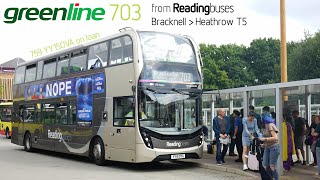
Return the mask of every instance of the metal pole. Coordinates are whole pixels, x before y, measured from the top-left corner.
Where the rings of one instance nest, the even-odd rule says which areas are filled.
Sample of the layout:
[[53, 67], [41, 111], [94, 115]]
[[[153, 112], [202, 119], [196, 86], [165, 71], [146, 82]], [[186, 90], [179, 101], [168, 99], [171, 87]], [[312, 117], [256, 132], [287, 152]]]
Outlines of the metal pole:
[[285, 4], [285, 0], [280, 0], [280, 14], [281, 32], [281, 82], [286, 82], [288, 81], [287, 76], [287, 55], [286, 38], [286, 13]]
[[248, 106], [249, 98], [249, 92], [248, 91], [244, 91], [243, 94], [243, 118], [248, 116], [248, 110], [249, 104]]
[[[304, 117], [308, 120], [308, 124], [311, 124], [311, 96], [312, 96], [310, 92], [310, 86], [305, 86], [306, 93], [305, 96], [305, 110], [306, 116]], [[310, 152], [311, 154], [311, 150], [309, 146], [304, 146], [306, 147], [305, 149], [305, 153], [307, 164], [309, 164], [311, 159]]]
[[[285, 6], [286, 4], [285, 0], [280, 0], [280, 17], [281, 41], [281, 49], [280, 53], [281, 67], [281, 82], [288, 82], [287, 73], [287, 55], [286, 36], [286, 10]], [[288, 101], [288, 96], [283, 96], [283, 100], [286, 101]], [[287, 94], [285, 90], [283, 93], [285, 95]]]
[[215, 107], [215, 101], [212, 101], [211, 108], [211, 119], [212, 117], [211, 121], [210, 125], [211, 124], [210, 130], [211, 128], [211, 139], [214, 140], [215, 138], [215, 134], [213, 130], [213, 119], [215, 116], [215, 109], [214, 111]]
[[283, 143], [282, 145], [283, 137], [282, 139], [283, 135], [282, 134], [287, 132], [282, 132], [282, 120], [283, 114], [282, 109], [283, 109], [282, 94], [282, 90], [278, 88], [275, 89], [276, 93], [276, 121], [277, 127], [279, 130], [278, 136], [278, 140], [280, 147], [280, 154], [278, 160], [277, 166], [277, 170], [280, 176], [284, 175], [283, 174], [283, 157], [282, 153]]
[[233, 115], [233, 106], [234, 102], [233, 97], [233, 93], [230, 93], [230, 97], [229, 106], [229, 117], [232, 113]]

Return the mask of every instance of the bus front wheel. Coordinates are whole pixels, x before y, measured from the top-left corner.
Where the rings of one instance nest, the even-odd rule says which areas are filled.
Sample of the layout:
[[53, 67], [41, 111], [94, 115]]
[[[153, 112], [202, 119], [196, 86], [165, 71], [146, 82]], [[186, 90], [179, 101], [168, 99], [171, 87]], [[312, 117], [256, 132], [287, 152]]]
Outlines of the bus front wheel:
[[31, 136], [29, 132], [27, 132], [24, 139], [24, 150], [28, 152], [31, 152], [32, 150], [32, 145]]
[[6, 129], [6, 133], [5, 134], [7, 139], [10, 139], [11, 138], [9, 133], [9, 129], [7, 127]]
[[101, 139], [100, 138], [96, 138], [94, 144], [92, 152], [92, 156], [95, 163], [96, 164], [100, 166], [104, 165], [105, 161], [105, 152], [104, 145]]

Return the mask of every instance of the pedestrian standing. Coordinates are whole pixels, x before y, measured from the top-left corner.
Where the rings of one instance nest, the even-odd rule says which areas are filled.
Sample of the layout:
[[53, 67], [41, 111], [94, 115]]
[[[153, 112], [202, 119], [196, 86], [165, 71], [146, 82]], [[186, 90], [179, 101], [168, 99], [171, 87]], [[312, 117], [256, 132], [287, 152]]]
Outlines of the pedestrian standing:
[[[225, 115], [225, 110], [223, 109], [219, 109], [218, 114], [213, 120], [213, 129], [215, 133], [216, 142], [217, 150], [216, 155], [217, 165], [222, 165], [222, 163], [226, 163], [225, 162], [224, 158], [227, 152], [228, 148], [228, 136], [230, 129], [230, 122], [228, 117], [226, 116]], [[223, 146], [223, 150], [222, 148]]]
[[238, 154], [238, 159], [235, 160], [235, 162], [243, 162], [242, 157], [243, 150], [242, 141], [242, 135], [243, 129], [242, 118], [240, 116], [240, 112], [236, 110], [234, 113], [236, 115], [234, 127], [235, 127], [235, 131], [233, 136], [232, 138], [234, 139], [236, 146]]
[[258, 127], [257, 120], [255, 117], [255, 113], [252, 111], [250, 111], [247, 118], [243, 118], [243, 122], [242, 120], [243, 126], [242, 140], [243, 148], [243, 152], [242, 156], [243, 164], [243, 169], [244, 171], [248, 169], [247, 161], [248, 157], [249, 149], [250, 147], [253, 143], [253, 139], [255, 138], [255, 134], [259, 134], [260, 132], [259, 128]]
[[259, 138], [259, 140], [265, 142], [263, 143], [264, 151], [263, 160], [262, 165], [263, 163], [263, 168], [269, 173], [270, 177], [271, 177], [276, 180], [279, 180], [278, 174], [276, 169], [277, 163], [280, 153], [280, 147], [278, 141], [278, 137], [277, 133], [279, 132], [275, 124], [275, 120], [270, 116], [270, 113], [264, 113], [262, 116], [262, 120], [265, 127], [263, 134], [263, 137]]

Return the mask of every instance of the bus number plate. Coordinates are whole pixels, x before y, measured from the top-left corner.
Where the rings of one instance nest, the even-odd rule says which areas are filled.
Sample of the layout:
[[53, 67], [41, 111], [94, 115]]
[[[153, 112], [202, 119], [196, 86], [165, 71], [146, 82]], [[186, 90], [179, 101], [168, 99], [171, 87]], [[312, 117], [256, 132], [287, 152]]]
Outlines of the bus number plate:
[[185, 158], [185, 154], [178, 154], [174, 155], [171, 155], [171, 159], [184, 159]]

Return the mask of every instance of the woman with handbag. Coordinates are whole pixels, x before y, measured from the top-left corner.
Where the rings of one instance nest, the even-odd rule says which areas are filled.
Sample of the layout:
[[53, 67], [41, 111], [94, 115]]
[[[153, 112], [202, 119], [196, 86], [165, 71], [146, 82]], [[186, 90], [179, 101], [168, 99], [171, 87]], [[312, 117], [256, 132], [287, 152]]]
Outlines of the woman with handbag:
[[255, 113], [252, 111], [250, 111], [247, 118], [243, 118], [243, 122], [242, 120], [243, 126], [242, 138], [243, 150], [242, 158], [243, 162], [243, 169], [244, 171], [248, 169], [247, 160], [248, 160], [248, 156], [250, 145], [252, 145], [254, 137], [254, 134], [259, 134], [260, 132], [258, 127], [257, 120], [255, 117]]
[[258, 139], [263, 142], [264, 142], [263, 147], [265, 147], [262, 164], [264, 169], [268, 172], [272, 179], [279, 180], [279, 177], [276, 169], [277, 161], [279, 157], [280, 153], [280, 146], [278, 142], [278, 137], [277, 133], [279, 132], [275, 124], [275, 120], [269, 115], [266, 113], [262, 115], [263, 124], [265, 125], [265, 129], [263, 135], [264, 136]]

